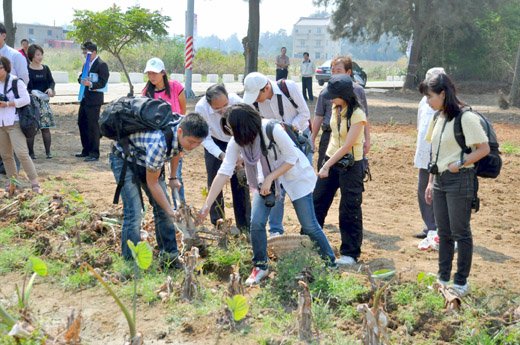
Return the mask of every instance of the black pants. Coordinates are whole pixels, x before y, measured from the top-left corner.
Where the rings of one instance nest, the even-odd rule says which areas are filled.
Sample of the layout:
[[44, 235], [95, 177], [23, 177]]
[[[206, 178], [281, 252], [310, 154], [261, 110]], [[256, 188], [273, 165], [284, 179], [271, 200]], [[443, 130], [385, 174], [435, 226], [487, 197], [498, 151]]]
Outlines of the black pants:
[[276, 81], [280, 80], [281, 79], [287, 79], [288, 75], [288, 69], [276, 69]]
[[82, 146], [82, 154], [97, 158], [99, 158], [100, 152], [99, 153], [100, 139], [99, 117], [101, 105], [93, 105], [95, 106], [81, 104], [80, 107], [78, 117], [78, 124]]
[[334, 199], [336, 192], [339, 187], [341, 195], [339, 209], [339, 225], [341, 236], [341, 242], [340, 251], [341, 255], [349, 256], [357, 260], [360, 255], [363, 236], [362, 209], [361, 210], [363, 186], [363, 166], [362, 161], [356, 161], [353, 166], [345, 169], [334, 166], [330, 169], [328, 177], [323, 179], [319, 178], [313, 194], [314, 198], [314, 206], [317, 220], [322, 228], [329, 209]]
[[313, 101], [314, 96], [313, 98], [312, 81], [312, 77], [302, 77], [302, 90], [303, 96], [306, 101], [308, 100]]
[[449, 281], [451, 275], [452, 263], [454, 256], [454, 241], [457, 241], [458, 246], [457, 265], [457, 270], [454, 276], [454, 283], [460, 285], [465, 285], [471, 269], [473, 249], [473, 242], [470, 224], [472, 202], [475, 192], [475, 173], [473, 169], [463, 169], [458, 173], [451, 173], [448, 171], [434, 177], [433, 204], [436, 223], [438, 228], [439, 242], [439, 278], [445, 281]]
[[318, 151], [318, 159], [317, 166], [318, 170], [321, 168], [324, 162], [325, 158], [326, 150], [327, 150], [330, 139], [331, 132], [332, 131], [328, 130], [326, 131], [322, 131], [321, 139], [320, 139]]
[[[238, 228], [244, 231], [249, 231], [251, 213], [251, 206], [248, 183], [240, 184], [236, 174], [231, 177], [231, 187], [235, 220]], [[205, 164], [206, 166], [208, 187], [209, 189], [222, 163], [222, 161], [214, 156], [205, 149]], [[210, 212], [210, 216], [212, 224], [216, 224], [217, 220], [225, 217], [224, 213], [224, 206], [223, 193], [221, 192], [211, 207]], [[214, 141], [221, 150], [225, 152], [228, 143], [213, 138]]]

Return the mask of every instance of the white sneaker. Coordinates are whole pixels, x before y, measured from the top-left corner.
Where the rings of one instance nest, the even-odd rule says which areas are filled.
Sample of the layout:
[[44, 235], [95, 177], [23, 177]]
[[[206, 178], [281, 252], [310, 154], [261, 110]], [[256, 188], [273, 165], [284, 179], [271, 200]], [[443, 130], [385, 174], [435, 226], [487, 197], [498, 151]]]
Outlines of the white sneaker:
[[470, 288], [469, 283], [467, 283], [464, 285], [453, 284], [450, 288], [451, 291], [459, 297], [461, 298], [466, 296], [469, 294], [470, 290]]
[[283, 235], [282, 233], [278, 232], [270, 232], [269, 234], [269, 238], [273, 238], [278, 237]]
[[357, 263], [355, 259], [349, 256], [340, 255], [342, 256], [340, 258], [336, 260], [336, 264], [341, 265], [346, 265], [351, 266], [356, 264]]
[[440, 285], [445, 288], [448, 287], [449, 283], [449, 281], [445, 281], [440, 279], [441, 278], [437, 278], [437, 283]]
[[251, 286], [255, 284], [258, 284], [262, 279], [268, 275], [268, 269], [264, 270], [261, 269], [257, 267], [254, 267], [250, 275], [245, 282], [246, 285]]

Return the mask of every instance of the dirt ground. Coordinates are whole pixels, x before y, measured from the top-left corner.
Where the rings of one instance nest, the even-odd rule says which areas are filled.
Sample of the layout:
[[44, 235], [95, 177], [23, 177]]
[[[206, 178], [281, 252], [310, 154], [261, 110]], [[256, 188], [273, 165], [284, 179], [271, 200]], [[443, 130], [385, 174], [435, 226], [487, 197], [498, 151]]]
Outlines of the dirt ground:
[[[409, 279], [414, 279], [418, 271], [437, 272], [437, 252], [417, 250], [418, 240], [411, 236], [423, 228], [416, 195], [417, 171], [413, 166], [416, 130], [416, 111], [420, 96], [416, 93], [404, 93], [400, 91], [391, 91], [386, 93], [372, 92], [367, 93], [372, 129], [372, 149], [369, 156], [373, 179], [365, 185], [363, 204], [364, 238], [361, 260], [365, 264], [380, 259], [388, 260]], [[474, 288], [492, 289], [499, 287], [520, 293], [520, 213], [517, 208], [520, 202], [520, 154], [503, 154], [504, 168], [497, 180], [480, 180], [481, 211], [471, 217], [475, 248], [470, 282]], [[97, 163], [86, 163], [72, 155], [81, 149], [76, 121], [77, 105], [54, 106], [58, 128], [52, 130], [54, 159], [45, 159], [41, 137], [35, 144], [37, 158], [35, 162], [45, 190], [45, 179], [58, 176], [80, 192], [97, 212], [110, 209], [116, 184], [107, 162], [110, 141], [102, 138], [102, 158]], [[63, 322], [70, 308], [81, 303], [87, 320], [94, 321], [84, 329], [82, 335], [88, 344], [120, 344], [127, 325], [110, 298], [100, 288], [79, 292], [65, 292], [58, 286], [38, 284], [33, 298], [40, 300], [41, 317], [51, 323]], [[502, 110], [497, 107], [496, 96], [492, 94], [462, 95], [463, 99], [493, 120], [500, 142], [520, 146], [520, 110]], [[187, 344], [208, 342], [199, 335], [198, 339], [170, 334], [166, 320], [168, 313], [176, 312], [158, 305], [141, 310], [139, 328], [146, 332], [148, 344]], [[201, 189], [206, 185], [203, 150], [200, 148], [186, 155], [183, 172], [185, 180], [187, 201], [197, 207], [202, 205]], [[338, 197], [330, 210], [325, 231], [333, 246], [338, 247], [340, 242], [338, 227]], [[299, 232], [294, 211], [288, 203], [286, 210], [286, 232]], [[0, 278], [10, 284], [21, 279], [18, 275], [12, 274]], [[231, 202], [229, 185], [224, 195]], [[168, 334], [164, 340], [154, 340], [161, 338], [164, 332]], [[48, 288], [53, 290], [52, 296], [47, 296]], [[44, 193], [55, 192], [48, 189]]]

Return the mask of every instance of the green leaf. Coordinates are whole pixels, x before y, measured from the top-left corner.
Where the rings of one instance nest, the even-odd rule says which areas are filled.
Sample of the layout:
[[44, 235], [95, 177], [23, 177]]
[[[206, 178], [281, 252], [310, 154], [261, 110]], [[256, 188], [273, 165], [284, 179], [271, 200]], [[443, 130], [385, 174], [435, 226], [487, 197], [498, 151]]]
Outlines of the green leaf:
[[417, 276], [417, 282], [420, 283], [424, 280], [426, 273], [424, 272], [419, 272]]
[[43, 277], [47, 275], [48, 271], [47, 266], [44, 261], [37, 257], [30, 257], [29, 259], [31, 263], [31, 267], [34, 273], [38, 274], [38, 275]]
[[129, 247], [136, 262], [139, 268], [145, 270], [149, 268], [153, 260], [153, 253], [152, 249], [148, 243], [149, 242], [139, 242], [136, 247], [129, 239], [127, 242]]
[[247, 314], [249, 309], [249, 305], [247, 303], [247, 299], [242, 295], [236, 295], [231, 298], [228, 298], [226, 301], [228, 307], [232, 313], [235, 321], [239, 321], [243, 319]]

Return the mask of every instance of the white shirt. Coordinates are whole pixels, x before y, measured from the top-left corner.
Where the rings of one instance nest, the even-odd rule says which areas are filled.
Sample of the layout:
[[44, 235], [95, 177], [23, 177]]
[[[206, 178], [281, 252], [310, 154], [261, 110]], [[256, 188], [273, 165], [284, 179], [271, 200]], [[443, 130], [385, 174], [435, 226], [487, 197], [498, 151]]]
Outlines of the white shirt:
[[[16, 108], [19, 108], [29, 104], [30, 102], [30, 97], [28, 93], [25, 85], [22, 80], [18, 80], [17, 88], [18, 87], [19, 98], [15, 100], [14, 94], [12, 91], [12, 80], [17, 77], [10, 75], [8, 83], [5, 89], [7, 92], [6, 96], [9, 100], [15, 102], [15, 107], [10, 107], [0, 108], [0, 127], [7, 126], [12, 126], [14, 122], [19, 121], [19, 117], [16, 112]], [[0, 93], [4, 93], [4, 82], [0, 82]]]
[[9, 45], [5, 44], [0, 50], [0, 55], [6, 57], [11, 63], [11, 74], [16, 76], [20, 79], [23, 80], [25, 85], [28, 85], [29, 81], [29, 75], [27, 65], [27, 60], [20, 52], [13, 48], [8, 46]]
[[300, 67], [302, 77], [312, 77], [314, 74], [315, 67], [313, 62], [310, 60], [306, 60], [308, 61], [303, 60]]
[[[294, 166], [279, 178], [281, 183], [292, 201], [297, 200], [313, 192], [317, 179], [316, 175], [313, 168], [302, 151], [297, 148], [280, 124], [273, 128], [273, 137], [276, 144], [274, 148], [276, 151], [278, 160], [275, 160], [275, 155], [273, 149], [268, 150], [268, 154], [267, 158], [273, 171], [285, 163], [288, 163]], [[217, 173], [232, 177], [240, 152], [240, 147], [232, 137], [228, 144], [224, 160], [218, 172]], [[266, 132], [266, 127], [269, 121], [264, 119], [262, 122], [262, 133], [266, 146], [269, 142]], [[260, 176], [259, 183], [264, 180], [260, 160], [258, 166], [258, 171]]]
[[416, 151], [414, 159], [414, 167], [421, 169], [427, 169], [428, 165], [430, 161], [431, 149], [431, 144], [425, 140], [426, 136], [430, 122], [431, 122], [436, 111], [432, 109], [427, 102], [426, 95], [421, 100], [418, 107], [417, 120], [417, 129], [418, 133], [417, 136]]
[[293, 106], [287, 97], [285, 97], [276, 82], [270, 82], [273, 91], [273, 95], [271, 99], [268, 99], [258, 104], [260, 115], [264, 118], [282, 120], [282, 118], [279, 112], [277, 95], [282, 95], [282, 100], [284, 113], [283, 120], [284, 122], [292, 124], [298, 130], [303, 131], [309, 127], [310, 112], [306, 102], [303, 97], [301, 90], [294, 81], [289, 80], [285, 80], [290, 96], [298, 106], [297, 109]]
[[[204, 96], [197, 103], [195, 107], [195, 112], [200, 114], [206, 121], [209, 127], [209, 133], [202, 143], [205, 149], [211, 154], [217, 158], [224, 152], [216, 145], [213, 139], [214, 138], [221, 141], [229, 142], [232, 137], [223, 133], [220, 122], [222, 115], [212, 109]], [[228, 93], [228, 99], [229, 105], [232, 105], [242, 103], [242, 99], [236, 93]]]

